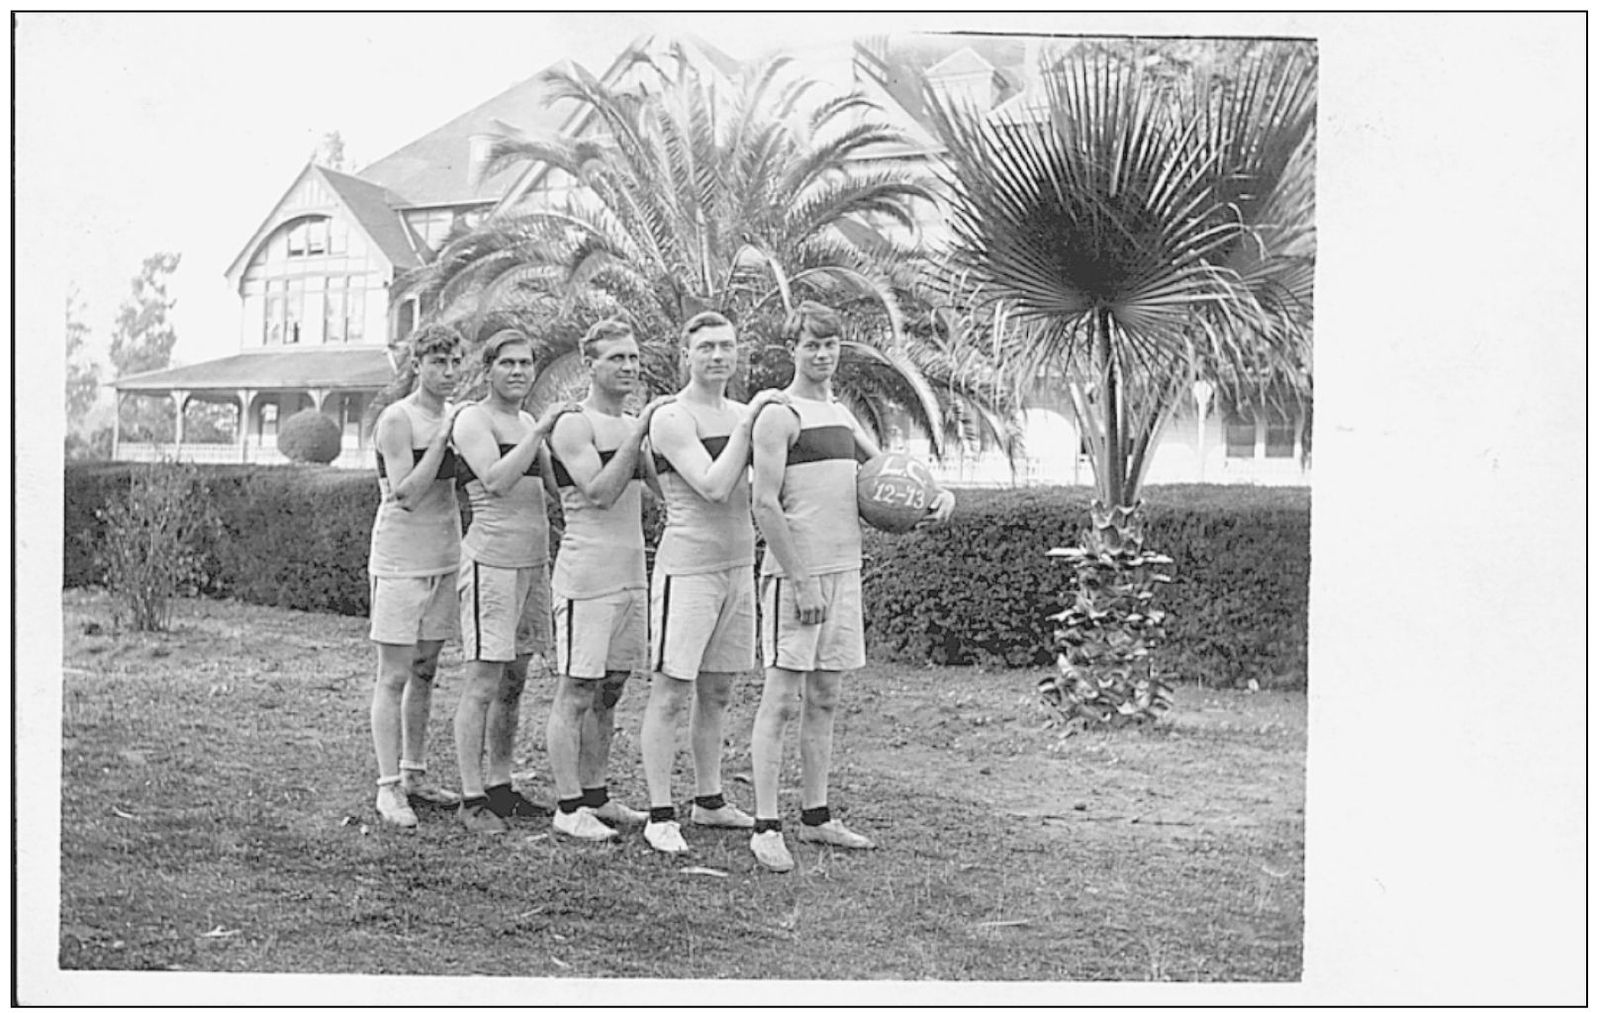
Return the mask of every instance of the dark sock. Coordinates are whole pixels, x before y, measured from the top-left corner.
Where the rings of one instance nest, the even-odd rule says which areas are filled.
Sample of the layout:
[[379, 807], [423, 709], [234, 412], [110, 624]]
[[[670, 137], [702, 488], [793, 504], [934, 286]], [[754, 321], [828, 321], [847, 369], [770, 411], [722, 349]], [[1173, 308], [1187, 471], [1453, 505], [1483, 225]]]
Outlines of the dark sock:
[[801, 821], [804, 825], [813, 826], [821, 826], [831, 819], [828, 805], [814, 808], [801, 810]]
[[676, 811], [674, 805], [666, 805], [657, 807], [651, 806], [649, 812], [649, 818], [650, 822], [658, 823], [671, 822], [676, 820]]
[[463, 796], [461, 804], [464, 808], [473, 809], [485, 806], [488, 798], [485, 795], [475, 796]]
[[756, 818], [753, 832], [757, 834], [769, 831], [775, 831], [780, 832], [781, 827], [781, 823], [780, 819], [760, 819]]
[[581, 796], [572, 798], [563, 798], [557, 801], [560, 812], [568, 814], [573, 813], [584, 804], [584, 799]]
[[586, 807], [595, 808], [601, 807], [609, 801], [608, 789], [606, 785], [594, 788], [584, 788], [581, 798], [581, 805]]
[[713, 795], [697, 796], [694, 800], [695, 804], [704, 809], [711, 810], [722, 808], [726, 805], [723, 794], [719, 792]]

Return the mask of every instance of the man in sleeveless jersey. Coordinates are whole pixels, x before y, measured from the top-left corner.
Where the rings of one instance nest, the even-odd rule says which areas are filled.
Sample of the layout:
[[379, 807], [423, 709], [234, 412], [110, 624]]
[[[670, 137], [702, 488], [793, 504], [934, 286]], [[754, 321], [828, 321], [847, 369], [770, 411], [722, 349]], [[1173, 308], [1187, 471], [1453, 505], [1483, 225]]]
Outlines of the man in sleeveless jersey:
[[459, 334], [447, 325], [428, 324], [411, 338], [408, 363], [415, 382], [410, 393], [382, 410], [375, 425], [376, 461], [381, 497], [374, 522], [369, 555], [371, 638], [377, 645], [378, 669], [369, 714], [378, 770], [376, 809], [385, 823], [409, 829], [418, 825], [413, 804], [453, 805], [459, 796], [425, 782], [426, 734], [433, 685], [442, 644], [457, 632], [453, 587], [459, 560], [461, 529], [454, 491], [454, 460], [448, 444], [456, 407], [446, 402], [454, 390], [461, 353]]
[[463, 652], [469, 673], [455, 715], [454, 727], [463, 798], [458, 818], [470, 828], [483, 833], [504, 833], [506, 818], [547, 813], [515, 791], [511, 783], [512, 755], [521, 699], [529, 666], [546, 667], [550, 649], [549, 588], [547, 570], [549, 539], [542, 470], [546, 465], [545, 440], [560, 415], [576, 406], [557, 403], [536, 420], [520, 409], [535, 376], [532, 341], [521, 331], [508, 328], [492, 335], [482, 349], [488, 384], [487, 398], [460, 411], [453, 428], [462, 485], [467, 493], [473, 519], [463, 539], [457, 586]]
[[644, 481], [638, 453], [653, 413], [666, 398], [651, 402], [637, 419], [622, 414], [624, 399], [639, 385], [639, 348], [629, 324], [603, 320], [589, 329], [580, 346], [590, 377], [590, 392], [577, 411], [560, 418], [550, 438], [551, 454], [566, 522], [553, 575], [557, 684], [547, 725], [547, 744], [557, 796], [553, 830], [585, 841], [611, 840], [618, 835], [610, 824], [642, 822], [644, 815], [609, 798], [607, 772], [615, 709], [627, 678], [646, 664], [647, 608], [641, 498]]
[[[832, 386], [841, 351], [841, 319], [833, 309], [805, 301], [784, 322], [783, 337], [792, 347], [795, 368], [786, 409], [765, 410], [754, 424], [753, 511], [767, 542], [761, 570], [761, 641], [767, 675], [751, 741], [757, 817], [750, 846], [761, 866], [784, 873], [794, 867], [779, 826], [778, 795], [783, 738], [789, 722], [798, 717], [802, 772], [800, 840], [851, 848], [875, 848], [875, 844], [831, 815], [827, 795], [832, 737], [843, 672], [865, 664], [860, 576], [861, 538], [856, 486], [858, 462], [880, 453], [846, 407], [834, 400]], [[952, 494], [945, 491], [934, 504], [932, 522], [946, 521], [954, 506]]]
[[667, 853], [687, 852], [671, 799], [670, 780], [676, 754], [675, 730], [691, 702], [690, 735], [696, 790], [690, 818], [695, 825], [749, 829], [754, 819], [724, 799], [721, 781], [724, 718], [734, 677], [755, 667], [754, 535], [747, 478], [753, 420], [763, 406], [785, 398], [780, 391], [763, 391], [746, 406], [724, 395], [737, 360], [737, 335], [731, 323], [719, 313], [703, 312], [689, 320], [682, 331], [682, 353], [690, 378], [675, 400], [654, 414], [649, 435], [667, 517], [656, 555], [651, 584], [650, 694], [639, 741], [651, 804], [643, 837], [657, 850]]

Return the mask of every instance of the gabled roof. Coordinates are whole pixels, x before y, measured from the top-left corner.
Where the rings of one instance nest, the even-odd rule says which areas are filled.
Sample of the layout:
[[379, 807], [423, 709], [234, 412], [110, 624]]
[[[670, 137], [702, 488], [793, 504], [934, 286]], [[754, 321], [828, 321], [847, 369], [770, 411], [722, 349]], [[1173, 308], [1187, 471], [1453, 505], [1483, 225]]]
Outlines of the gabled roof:
[[394, 374], [385, 346], [331, 346], [251, 351], [206, 362], [131, 375], [114, 380], [111, 385], [119, 391], [232, 390], [243, 388], [265, 390], [325, 388], [330, 389], [377, 389], [388, 385]]
[[359, 178], [329, 169], [317, 167], [328, 184], [343, 201], [366, 233], [396, 268], [416, 267], [422, 263], [417, 244], [396, 209], [394, 196], [383, 187]]
[[548, 107], [547, 68], [362, 169], [358, 177], [393, 193], [406, 206], [454, 206], [492, 202], [498, 198], [514, 178], [512, 173], [499, 173], [475, 186], [468, 176], [472, 136], [483, 134], [513, 134], [519, 132], [535, 136], [559, 132], [570, 113]]
[[287, 221], [306, 212], [296, 209], [292, 215], [283, 213], [288, 200], [309, 178], [319, 179], [382, 255], [397, 269], [418, 266], [422, 261], [405, 225], [396, 210], [394, 197], [379, 187], [354, 177], [319, 166], [309, 162], [284, 193], [223, 274], [231, 278], [270, 233]]
[[968, 45], [924, 70], [925, 74], [932, 78], [958, 76], [991, 72], [995, 69], [993, 64], [979, 55]]
[[[1029, 71], [1026, 67], [1026, 42], [1022, 39], [1006, 37], [909, 34], [859, 39], [855, 45], [855, 58], [863, 76], [875, 82], [887, 98], [922, 129], [920, 133], [911, 132], [911, 136], [935, 144], [932, 120], [921, 89], [921, 80], [940, 67], [940, 76], [950, 76], [947, 67], [963, 67], [992, 72], [1003, 82], [1002, 100], [1019, 91]], [[971, 72], [955, 69], [952, 74]]]

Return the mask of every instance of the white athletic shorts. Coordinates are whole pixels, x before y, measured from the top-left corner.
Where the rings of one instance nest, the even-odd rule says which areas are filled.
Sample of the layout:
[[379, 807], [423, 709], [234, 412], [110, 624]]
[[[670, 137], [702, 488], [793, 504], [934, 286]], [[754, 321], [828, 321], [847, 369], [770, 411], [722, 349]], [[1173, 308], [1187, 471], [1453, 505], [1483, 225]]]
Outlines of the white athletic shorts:
[[862, 606], [861, 573], [856, 569], [817, 576], [823, 601], [827, 607], [824, 621], [817, 624], [800, 623], [797, 610], [797, 597], [793, 582], [786, 577], [767, 575], [761, 581], [761, 649], [765, 665], [797, 672], [820, 671], [842, 671], [862, 668], [865, 663]]
[[456, 571], [422, 577], [369, 576], [371, 640], [384, 645], [408, 646], [427, 641], [446, 641], [458, 635], [458, 612], [452, 592]]
[[593, 598], [569, 599], [557, 594], [553, 597], [557, 672], [577, 679], [598, 680], [612, 670], [631, 673], [642, 671], [646, 662], [648, 643], [647, 593], [643, 587], [623, 589]]
[[459, 611], [463, 657], [468, 660], [508, 663], [532, 654], [547, 657], [550, 647], [550, 595], [547, 565], [515, 568], [496, 567], [463, 558], [456, 584], [459, 601]]
[[651, 591], [651, 669], [679, 680], [695, 680], [699, 672], [747, 672], [755, 667], [755, 631], [756, 621], [753, 564], [700, 574], [667, 575], [655, 570]]

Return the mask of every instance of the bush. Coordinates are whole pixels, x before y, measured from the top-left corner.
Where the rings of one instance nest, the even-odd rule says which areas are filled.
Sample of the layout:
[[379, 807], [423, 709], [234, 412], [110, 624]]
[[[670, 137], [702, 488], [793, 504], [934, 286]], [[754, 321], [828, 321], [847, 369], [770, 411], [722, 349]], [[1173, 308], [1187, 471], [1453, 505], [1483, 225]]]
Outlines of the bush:
[[[1074, 545], [1087, 516], [1090, 489], [1053, 488], [1020, 490], [961, 490], [954, 518], [943, 527], [901, 536], [865, 532], [865, 619], [872, 652], [905, 660], [964, 665], [1052, 666], [1052, 615], [1070, 579], [1070, 568], [1045, 556], [1050, 548]], [[1167, 613], [1157, 665], [1169, 678], [1218, 686], [1241, 685], [1254, 678], [1261, 686], [1300, 687], [1306, 684], [1309, 497], [1308, 490], [1210, 486], [1162, 486], [1147, 490], [1147, 548], [1173, 557], [1172, 582], [1161, 589], [1155, 604]], [[227, 538], [204, 558], [204, 591], [255, 603], [364, 616], [367, 609], [367, 551], [378, 494], [372, 471], [313, 471], [255, 466], [217, 466], [204, 470]], [[132, 467], [124, 464], [70, 464], [66, 469], [64, 586], [104, 583], [104, 571], [93, 556], [105, 533], [95, 512], [129, 484]], [[663, 512], [646, 496], [645, 528], [651, 550], [663, 522]], [[563, 517], [557, 502], [549, 504], [552, 548], [557, 548]]]
[[342, 449], [342, 433], [337, 421], [315, 409], [306, 409], [289, 417], [282, 423], [277, 438], [277, 449], [291, 460], [302, 463], [328, 464], [337, 458]]
[[[1068, 567], [1046, 558], [1047, 549], [1074, 545], [1087, 518], [1089, 488], [959, 491], [959, 505], [949, 524], [902, 537], [866, 531], [865, 618], [873, 649], [941, 664], [1051, 665], [1054, 660], [1049, 615], [1057, 612], [1071, 576]], [[1210, 486], [1164, 486], [1148, 489], [1145, 508], [1147, 548], [1173, 557], [1172, 583], [1163, 587], [1154, 604], [1168, 613], [1157, 667], [1172, 679], [1221, 686], [1239, 685], [1255, 678], [1261, 686], [1300, 687], [1306, 684], [1309, 495], [1308, 490]]]
[[99, 553], [108, 588], [117, 603], [118, 617], [137, 631], [166, 630], [170, 623], [170, 601], [176, 594], [201, 590], [206, 582], [206, 556], [216, 547], [217, 523], [210, 492], [200, 470], [194, 466], [165, 463], [145, 466], [131, 473], [129, 486], [98, 512], [104, 530]]

